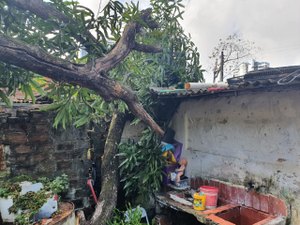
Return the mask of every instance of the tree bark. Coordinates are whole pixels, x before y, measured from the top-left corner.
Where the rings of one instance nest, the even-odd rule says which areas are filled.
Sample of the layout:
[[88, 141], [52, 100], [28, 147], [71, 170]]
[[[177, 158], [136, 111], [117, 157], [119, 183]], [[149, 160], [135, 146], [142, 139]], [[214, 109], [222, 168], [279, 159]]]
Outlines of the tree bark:
[[[7, 36], [0, 34], [0, 61], [31, 71], [54, 80], [78, 85], [93, 90], [107, 101], [119, 99], [124, 101], [128, 106], [130, 111], [153, 129], [158, 134], [162, 136], [164, 132], [153, 119], [145, 110], [141, 104], [133, 91], [108, 77], [107, 73], [123, 60], [125, 59], [132, 50], [154, 53], [163, 51], [155, 46], [144, 45], [136, 42], [135, 38], [141, 27], [141, 23], [132, 20], [125, 27], [122, 36], [113, 49], [104, 56], [84, 65], [80, 65], [61, 59], [53, 57], [38, 47], [24, 43]], [[116, 205], [118, 184], [118, 160], [116, 156], [117, 150], [117, 146], [120, 141], [125, 122], [125, 116], [120, 113], [114, 114], [111, 122], [103, 156], [101, 169], [102, 177], [102, 186], [96, 209], [92, 218], [88, 223], [91, 225], [104, 225], [110, 217]], [[72, 21], [56, 9], [41, 0], [4, 0], [9, 4], [21, 10], [28, 10], [41, 18], [46, 20], [53, 18], [57, 19], [65, 23], [74, 23]], [[151, 10], [146, 10], [141, 13], [141, 19], [150, 28], [154, 28], [158, 25], [151, 20]], [[84, 35], [92, 42], [96, 44], [98, 43], [88, 30]], [[81, 43], [84, 38], [76, 33], [72, 35]]]
[[[41, 75], [52, 79], [58, 81], [75, 84], [88, 88], [95, 91], [107, 101], [118, 99], [123, 100], [128, 106], [132, 113], [147, 124], [157, 133], [162, 136], [164, 132], [156, 123], [140, 104], [137, 97], [130, 89], [111, 79], [107, 76], [103, 76], [104, 73], [109, 70], [127, 56], [129, 52], [128, 49], [132, 47], [132, 46], [122, 42], [123, 46], [121, 44], [117, 44], [117, 48], [123, 49], [118, 56], [119, 52], [114, 50], [109, 54], [96, 62], [96, 67], [90, 68], [90, 65], [79, 65], [60, 59], [55, 58], [45, 52], [39, 48], [28, 45], [1, 34], [0, 35], [0, 61], [20, 67], [34, 72]], [[107, 57], [111, 59], [109, 64]], [[103, 65], [103, 68], [98, 66]]]
[[98, 199], [98, 203], [92, 218], [87, 224], [94, 225], [106, 225], [108, 220], [110, 219], [117, 202], [117, 197], [119, 182], [118, 165], [119, 167], [118, 157], [116, 156], [118, 144], [120, 141], [125, 124], [126, 120], [126, 115], [122, 113], [115, 113], [112, 118], [104, 150], [104, 154], [102, 158], [101, 172], [102, 176], [101, 177], [102, 185], [100, 195]]

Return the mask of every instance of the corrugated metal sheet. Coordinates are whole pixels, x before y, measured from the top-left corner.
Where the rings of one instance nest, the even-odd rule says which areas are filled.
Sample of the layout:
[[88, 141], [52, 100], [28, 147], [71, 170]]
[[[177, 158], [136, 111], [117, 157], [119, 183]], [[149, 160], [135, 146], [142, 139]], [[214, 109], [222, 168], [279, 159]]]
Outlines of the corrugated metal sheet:
[[228, 84], [229, 85], [227, 89], [221, 90], [200, 89], [196, 90], [177, 89], [159, 88], [151, 88], [151, 93], [161, 98], [183, 98], [200, 97], [209, 95], [213, 95], [220, 96], [239, 92], [256, 91], [262, 91], [279, 90], [294, 89], [300, 87], [300, 66], [291, 66], [287, 67], [270, 68], [256, 71], [252, 71], [243, 76], [238, 77], [234, 77], [227, 80]]

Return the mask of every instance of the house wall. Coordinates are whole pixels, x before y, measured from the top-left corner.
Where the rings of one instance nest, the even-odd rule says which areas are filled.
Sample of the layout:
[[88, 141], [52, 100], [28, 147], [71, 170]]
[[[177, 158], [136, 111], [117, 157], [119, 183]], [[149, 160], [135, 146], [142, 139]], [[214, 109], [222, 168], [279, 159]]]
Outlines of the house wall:
[[42, 176], [53, 177], [66, 173], [69, 177], [70, 183], [70, 188], [67, 197], [72, 200], [87, 201], [89, 195], [86, 184], [89, 165], [86, 159], [86, 151], [89, 146], [89, 140], [85, 128], [77, 129], [71, 127], [65, 130], [61, 128], [57, 129], [53, 129], [53, 114], [40, 111], [33, 106], [17, 106], [13, 109], [2, 111], [0, 115], [0, 178], [7, 175], [14, 176], [25, 174], [30, 175], [34, 177], [38, 177]]
[[299, 216], [300, 212], [299, 202], [300, 190], [300, 91], [286, 91], [284, 92], [263, 92], [227, 97], [205, 97], [200, 99], [188, 100], [181, 104], [172, 121], [172, 126], [176, 133], [176, 139], [184, 144], [183, 156], [188, 159], [188, 165], [187, 174], [191, 177], [200, 176], [206, 178], [213, 178], [238, 184], [246, 184], [251, 180], [262, 191], [268, 192], [285, 198], [288, 203], [292, 203], [292, 224], [300, 224]]

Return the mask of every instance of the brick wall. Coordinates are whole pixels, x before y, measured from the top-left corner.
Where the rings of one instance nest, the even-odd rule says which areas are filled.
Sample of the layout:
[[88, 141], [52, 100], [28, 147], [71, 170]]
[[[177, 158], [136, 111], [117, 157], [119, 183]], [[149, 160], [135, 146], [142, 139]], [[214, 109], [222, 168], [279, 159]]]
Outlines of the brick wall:
[[6, 163], [4, 151], [4, 146], [2, 145], [0, 145], [0, 171], [6, 171]]
[[42, 176], [53, 177], [64, 173], [69, 175], [71, 185], [68, 197], [72, 199], [85, 199], [88, 195], [86, 185], [87, 173], [90, 163], [85, 159], [86, 155], [86, 150], [89, 146], [89, 140], [87, 135], [86, 128], [76, 129], [72, 127], [65, 130], [61, 128], [57, 129], [52, 128], [53, 120], [53, 114], [48, 112], [43, 112], [35, 108], [35, 106], [19, 106], [11, 110], [0, 113], [0, 168], [3, 174], [4, 171], [12, 176], [23, 174], [27, 174], [36, 177]]

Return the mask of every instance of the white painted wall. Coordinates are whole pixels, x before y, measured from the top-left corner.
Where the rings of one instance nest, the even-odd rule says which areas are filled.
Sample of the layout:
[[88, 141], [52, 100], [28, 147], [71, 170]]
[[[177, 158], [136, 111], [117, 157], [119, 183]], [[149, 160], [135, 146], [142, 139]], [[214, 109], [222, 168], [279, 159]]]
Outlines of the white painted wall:
[[298, 91], [274, 92], [255, 93], [244, 95], [228, 97], [207, 97], [200, 99], [188, 100], [182, 103], [174, 117], [171, 125], [176, 132], [176, 139], [184, 144], [183, 156], [187, 157], [189, 162], [187, 172], [190, 177], [197, 176], [221, 179], [242, 185], [246, 177], [252, 177], [259, 183], [264, 183], [263, 179], [268, 179], [274, 182], [272, 192], [275, 194], [286, 193], [300, 196], [300, 90]]

